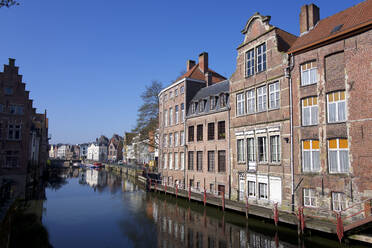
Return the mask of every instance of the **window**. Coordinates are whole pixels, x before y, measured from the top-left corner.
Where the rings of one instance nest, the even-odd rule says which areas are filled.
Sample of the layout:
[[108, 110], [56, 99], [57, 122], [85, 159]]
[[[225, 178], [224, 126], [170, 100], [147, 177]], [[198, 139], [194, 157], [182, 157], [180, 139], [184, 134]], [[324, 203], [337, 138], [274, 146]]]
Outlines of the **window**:
[[5, 95], [12, 95], [13, 93], [13, 88], [9, 87], [5, 87], [5, 91], [4, 89]]
[[208, 172], [214, 172], [215, 164], [215, 155], [214, 151], [208, 151]]
[[220, 151], [218, 151], [218, 172], [225, 172], [226, 170], [226, 154], [224, 150]]
[[328, 147], [329, 149], [328, 154], [328, 158], [329, 168], [331, 173], [347, 173], [349, 170], [348, 146], [348, 140], [346, 139], [330, 139], [328, 142]]
[[276, 136], [270, 136], [270, 161], [273, 163], [279, 163], [280, 161], [280, 142], [279, 135], [274, 135]]
[[184, 86], [181, 86], [180, 89], [180, 93], [183, 94], [184, 92]]
[[169, 93], [169, 99], [172, 99], [173, 97], [173, 92], [171, 90]]
[[173, 143], [172, 145], [173, 138], [173, 134], [171, 132], [169, 135], [169, 147], [172, 147]]
[[221, 94], [219, 100], [220, 98], [220, 108], [222, 108], [226, 106], [226, 94]]
[[346, 205], [345, 194], [340, 192], [332, 192], [332, 207], [334, 211], [341, 211], [345, 209], [346, 209]]
[[267, 104], [266, 105], [267, 98], [266, 100], [267, 95], [266, 90], [266, 86], [262, 86], [257, 89], [257, 98], [258, 104], [257, 102], [258, 112], [260, 112], [265, 111], [267, 107], [266, 108]]
[[16, 114], [16, 106], [14, 105], [10, 105], [10, 114]]
[[264, 43], [256, 48], [257, 52], [257, 72], [265, 71], [266, 69], [266, 44]]
[[246, 77], [248, 77], [254, 75], [254, 64], [255, 66], [254, 60], [255, 58], [254, 53], [254, 49], [252, 49], [246, 52]]
[[238, 139], [237, 142], [237, 160], [239, 163], [244, 162], [245, 162], [244, 144], [244, 139]]
[[219, 140], [224, 139], [225, 139], [225, 121], [219, 121], [218, 124], [218, 138]]
[[178, 132], [175, 132], [174, 135], [174, 146], [177, 147], [179, 143], [179, 137]]
[[214, 140], [214, 134], [215, 130], [214, 126], [215, 127], [214, 123], [208, 123], [208, 140]]
[[280, 89], [279, 82], [274, 82], [276, 83], [269, 84], [269, 108], [271, 109], [275, 109], [280, 107]]
[[258, 144], [258, 158], [259, 162], [265, 162], [267, 161], [266, 146], [267, 146], [266, 143], [266, 137], [259, 137], [257, 138]]
[[334, 92], [327, 95], [328, 111], [328, 121], [329, 123], [346, 121], [346, 106], [345, 95], [345, 91], [341, 91], [337, 92]]
[[0, 104], [0, 113], [4, 112], [4, 105], [2, 104]]
[[320, 161], [319, 144], [319, 140], [307, 140], [302, 142], [302, 167], [304, 172], [318, 172], [320, 169]]
[[194, 114], [196, 111], [196, 103], [195, 102], [191, 104], [191, 114]]
[[309, 62], [302, 65], [301, 66], [301, 85], [304, 86], [313, 84], [317, 83], [318, 79], [317, 78], [317, 70], [316, 63], [314, 60], [313, 62]]
[[178, 89], [175, 89], [175, 96], [178, 96]]
[[165, 135], [167, 134], [163, 135], [163, 147], [167, 147], [167, 135]]
[[262, 199], [268, 199], [268, 198], [267, 185], [268, 187], [267, 183], [259, 183], [259, 198]]
[[248, 91], [247, 92], [247, 113], [250, 114], [255, 112], [256, 111], [255, 94], [255, 90], [253, 89]]
[[304, 188], [303, 191], [303, 202], [304, 206], [309, 207], [316, 207], [316, 202], [315, 191], [314, 189]]
[[169, 110], [169, 125], [173, 125], [173, 110], [171, 107]]
[[184, 146], [184, 139], [185, 141], [184, 136], [184, 131], [181, 131], [180, 134], [180, 142], [181, 146]]
[[165, 128], [168, 124], [168, 115], [167, 110], [164, 110], [164, 118], [163, 119]]
[[188, 142], [193, 142], [194, 140], [194, 126], [189, 126], [188, 131]]
[[19, 167], [19, 152], [17, 151], [6, 151], [5, 154], [5, 165], [2, 166], [5, 168], [15, 168]]
[[169, 169], [173, 169], [173, 154], [171, 153], [169, 153]]
[[184, 114], [184, 103], [182, 103], [181, 106], [181, 121], [184, 122], [185, 115]]
[[188, 170], [193, 170], [194, 160], [194, 153], [193, 151], [189, 151], [188, 154]]
[[211, 96], [210, 99], [210, 110], [213, 110], [215, 108], [216, 102], [216, 97], [215, 96]]
[[177, 104], [175, 107], [175, 124], [178, 124], [179, 122], [179, 107]]
[[252, 181], [248, 181], [248, 196], [251, 197], [255, 197], [256, 195], [256, 182]]
[[236, 100], [237, 107], [236, 110], [237, 116], [244, 115], [245, 113], [245, 100], [244, 93], [240, 93], [235, 96], [237, 97]]
[[167, 169], [167, 162], [168, 164], [167, 158], [167, 154], [164, 154], [163, 157], [163, 163], [164, 161], [163, 168], [166, 169]]
[[180, 154], [180, 166], [181, 170], [184, 170], [184, 154], [182, 151]]
[[254, 138], [247, 138], [247, 155], [248, 155], [247, 157], [249, 162], [255, 162], [255, 151]]
[[203, 125], [197, 125], [197, 141], [202, 141], [203, 139]]
[[313, 125], [317, 125], [318, 123], [318, 100], [316, 96], [314, 97], [309, 97], [302, 100], [302, 125], [304, 126]]
[[167, 95], [165, 93], [164, 98], [164, 102], [168, 101], [167, 100]]
[[8, 139], [11, 140], [20, 140], [21, 138], [21, 124], [15, 124], [11, 122], [9, 123], [8, 124]]
[[201, 151], [197, 151], [197, 169], [198, 171], [202, 171], [203, 167], [202, 165], [203, 157], [203, 152]]
[[204, 100], [203, 100], [199, 102], [199, 113], [203, 112], [204, 110], [204, 102], [205, 104]]

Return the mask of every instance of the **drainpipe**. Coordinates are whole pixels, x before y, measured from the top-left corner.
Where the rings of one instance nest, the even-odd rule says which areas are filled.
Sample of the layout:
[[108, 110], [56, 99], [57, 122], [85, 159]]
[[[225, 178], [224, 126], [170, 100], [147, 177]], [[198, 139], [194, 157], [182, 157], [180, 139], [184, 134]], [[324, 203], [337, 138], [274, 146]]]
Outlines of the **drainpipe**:
[[231, 200], [231, 165], [230, 148], [230, 111], [231, 107], [229, 105], [228, 110], [228, 130], [229, 134], [228, 139], [228, 157], [229, 173], [229, 200]]
[[292, 211], [293, 213], [295, 209], [294, 207], [295, 201], [295, 197], [294, 192], [295, 194], [294, 183], [294, 165], [293, 158], [294, 160], [293, 147], [293, 103], [292, 86], [291, 71], [293, 68], [293, 56], [291, 53], [289, 56], [289, 64], [287, 68], [287, 71], [286, 76], [289, 80], [289, 90], [290, 118], [290, 158], [291, 178], [291, 197]]

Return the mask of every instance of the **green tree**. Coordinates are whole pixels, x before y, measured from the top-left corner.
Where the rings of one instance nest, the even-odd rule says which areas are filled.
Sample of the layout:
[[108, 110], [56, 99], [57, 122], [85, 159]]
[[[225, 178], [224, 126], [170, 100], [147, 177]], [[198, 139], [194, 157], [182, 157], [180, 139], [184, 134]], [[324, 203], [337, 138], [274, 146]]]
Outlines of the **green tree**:
[[[143, 102], [139, 108], [137, 117], [136, 126], [132, 131], [140, 134], [140, 139], [143, 140], [149, 139], [150, 140], [155, 140], [148, 135], [150, 134], [155, 134], [158, 127], [159, 119], [159, 101], [158, 96], [160, 92], [163, 87], [161, 82], [156, 81], [152, 81], [151, 85], [145, 87], [145, 91], [141, 94], [141, 98]], [[157, 146], [156, 142], [149, 142], [149, 145]]]

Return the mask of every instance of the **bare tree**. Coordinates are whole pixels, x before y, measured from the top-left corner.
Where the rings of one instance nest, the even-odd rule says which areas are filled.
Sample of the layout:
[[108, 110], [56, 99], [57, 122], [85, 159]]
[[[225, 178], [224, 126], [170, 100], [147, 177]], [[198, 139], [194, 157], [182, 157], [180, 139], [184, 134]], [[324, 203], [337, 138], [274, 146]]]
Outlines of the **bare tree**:
[[141, 96], [143, 103], [138, 110], [138, 113], [136, 126], [132, 131], [140, 134], [140, 138], [143, 142], [143, 140], [149, 140], [149, 145], [157, 147], [156, 140], [151, 136], [155, 135], [158, 127], [159, 117], [159, 102], [158, 95], [163, 87], [161, 83], [157, 81], [152, 81], [151, 85], [147, 86], [145, 90]]
[[18, 5], [20, 4], [16, 1], [14, 0], [0, 0], [0, 8], [2, 7], [6, 7], [8, 8], [14, 5]]

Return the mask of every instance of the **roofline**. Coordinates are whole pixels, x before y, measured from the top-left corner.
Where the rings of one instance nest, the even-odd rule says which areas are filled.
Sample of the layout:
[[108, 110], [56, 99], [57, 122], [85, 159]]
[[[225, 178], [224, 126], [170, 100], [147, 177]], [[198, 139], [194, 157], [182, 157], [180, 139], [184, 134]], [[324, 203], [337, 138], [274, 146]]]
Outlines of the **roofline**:
[[236, 49], [237, 50], [243, 47], [256, 40], [272, 31], [278, 28], [274, 26], [271, 26], [270, 29], [258, 36], [257, 36], [254, 38], [246, 42], [239, 45]]
[[173, 83], [159, 92], [158, 97], [160, 97], [160, 96], [163, 92], [168, 90], [173, 87], [183, 82], [184, 81], [189, 80], [201, 83], [205, 83], [205, 81], [195, 79], [186, 77], [183, 78]]
[[308, 50], [313, 47], [319, 47], [323, 45], [327, 45], [328, 44], [339, 40], [340, 39], [348, 38], [349, 37], [365, 31], [369, 30], [372, 26], [370, 27], [368, 26], [372, 25], [372, 20], [369, 21], [358, 25], [357, 25], [352, 28], [345, 30], [335, 34], [322, 39], [293, 50], [290, 49], [287, 53], [288, 54], [298, 53], [299, 52], [303, 50]]

